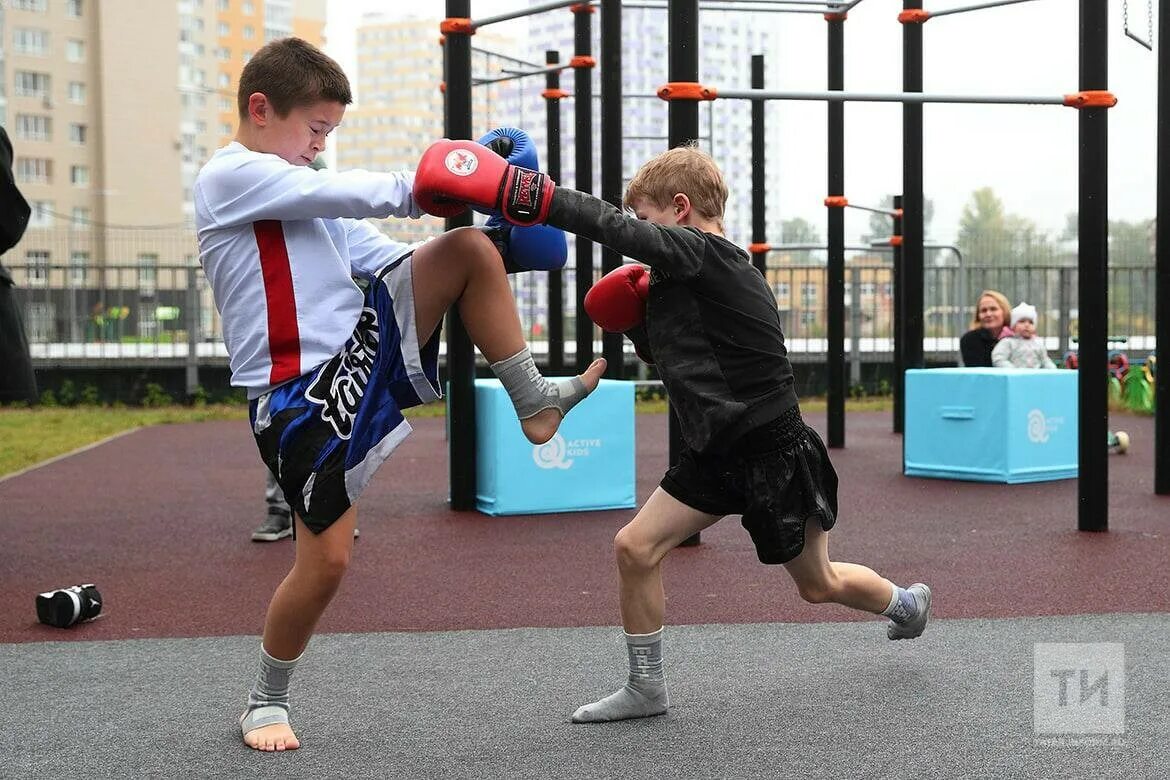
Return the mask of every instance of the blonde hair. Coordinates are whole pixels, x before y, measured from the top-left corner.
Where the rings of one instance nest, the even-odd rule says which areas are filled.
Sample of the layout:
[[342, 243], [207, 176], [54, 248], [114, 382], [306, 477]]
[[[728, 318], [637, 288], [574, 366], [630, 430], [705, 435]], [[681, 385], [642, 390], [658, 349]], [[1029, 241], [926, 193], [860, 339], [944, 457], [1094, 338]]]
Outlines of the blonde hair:
[[975, 329], [983, 327], [979, 314], [979, 302], [985, 297], [990, 297], [994, 299], [1000, 307], [1003, 314], [1003, 325], [1008, 326], [1012, 306], [1005, 295], [995, 290], [985, 290], [980, 293], [976, 300], [971, 327]]
[[645, 199], [659, 208], [669, 208], [676, 193], [686, 194], [696, 214], [703, 218], [715, 221], [722, 230], [728, 190], [722, 174], [712, 157], [691, 142], [671, 149], [652, 158], [639, 169], [627, 187], [624, 199], [624, 206], [633, 207], [637, 201]]

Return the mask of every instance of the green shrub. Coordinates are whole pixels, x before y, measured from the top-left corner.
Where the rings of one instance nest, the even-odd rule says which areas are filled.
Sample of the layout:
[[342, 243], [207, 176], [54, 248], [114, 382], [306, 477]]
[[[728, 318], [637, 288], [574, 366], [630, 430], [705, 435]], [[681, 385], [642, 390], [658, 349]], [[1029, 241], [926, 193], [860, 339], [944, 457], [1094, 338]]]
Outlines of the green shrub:
[[170, 405], [174, 403], [172, 398], [158, 383], [147, 383], [145, 387], [142, 402], [143, 407], [160, 407]]

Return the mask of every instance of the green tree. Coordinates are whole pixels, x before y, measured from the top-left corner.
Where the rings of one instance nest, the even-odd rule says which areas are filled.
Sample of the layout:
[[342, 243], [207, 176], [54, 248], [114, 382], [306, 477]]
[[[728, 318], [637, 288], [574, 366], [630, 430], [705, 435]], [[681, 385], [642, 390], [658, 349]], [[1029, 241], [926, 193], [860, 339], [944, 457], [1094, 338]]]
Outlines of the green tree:
[[809, 222], [801, 218], [792, 218], [781, 222], [781, 243], [786, 244], [822, 244], [823, 242], [818, 230]]
[[1057, 247], [1048, 235], [1038, 229], [1034, 222], [1021, 216], [1007, 213], [1002, 202], [988, 186], [973, 192], [970, 200], [964, 208], [960, 219], [958, 244], [968, 264], [976, 266], [1024, 267], [1057, 263], [1058, 254]]

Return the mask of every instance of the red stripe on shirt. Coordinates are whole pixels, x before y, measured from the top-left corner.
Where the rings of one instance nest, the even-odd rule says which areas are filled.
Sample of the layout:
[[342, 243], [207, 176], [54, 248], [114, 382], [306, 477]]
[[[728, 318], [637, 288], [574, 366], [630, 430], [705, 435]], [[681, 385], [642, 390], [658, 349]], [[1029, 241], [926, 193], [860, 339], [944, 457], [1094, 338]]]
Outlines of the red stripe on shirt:
[[300, 376], [300, 340], [290, 262], [281, 224], [279, 220], [262, 220], [253, 224], [258, 247], [266, 298], [270, 357], [271, 361], [270, 383], [275, 384]]

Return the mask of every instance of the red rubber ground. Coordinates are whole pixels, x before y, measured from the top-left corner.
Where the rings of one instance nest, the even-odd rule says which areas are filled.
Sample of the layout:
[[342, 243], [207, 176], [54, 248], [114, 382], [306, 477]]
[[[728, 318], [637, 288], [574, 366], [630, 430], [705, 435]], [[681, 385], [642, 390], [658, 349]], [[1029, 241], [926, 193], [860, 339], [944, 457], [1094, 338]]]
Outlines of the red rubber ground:
[[[264, 478], [246, 422], [151, 427], [0, 484], [0, 593], [0, 642], [259, 634], [267, 601], [292, 562], [292, 543], [252, 544], [248, 534], [262, 517]], [[928, 581], [934, 589], [936, 618], [1170, 611], [1170, 498], [1153, 495], [1153, 419], [1125, 417], [1113, 423], [1131, 432], [1131, 452], [1110, 458], [1110, 532], [1085, 534], [1076, 530], [1077, 482], [1065, 481], [1013, 486], [906, 478], [900, 474], [901, 438], [891, 433], [889, 413], [854, 413], [848, 419], [847, 448], [831, 452], [841, 478], [841, 517], [829, 543], [832, 558], [866, 564], [898, 582]], [[358, 540], [350, 573], [319, 630], [339, 632], [615, 625], [619, 622], [611, 539], [633, 510], [498, 518], [447, 509], [447, 459], [443, 419], [421, 419], [414, 434], [383, 467], [363, 497]], [[668, 624], [851, 620], [862, 618], [848, 609], [803, 604], [782, 568], [761, 566], [737, 518], [729, 518], [703, 534], [703, 545], [672, 552], [665, 566]], [[104, 618], [64, 631], [37, 624], [33, 599], [38, 591], [85, 581], [97, 583], [106, 600]], [[666, 416], [638, 415], [639, 500], [650, 494], [666, 465]], [[809, 414], [809, 423], [822, 430], [824, 414]]]

